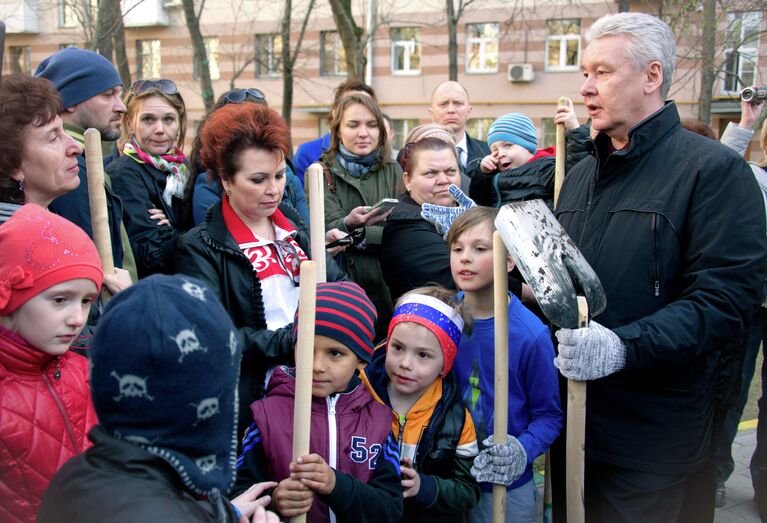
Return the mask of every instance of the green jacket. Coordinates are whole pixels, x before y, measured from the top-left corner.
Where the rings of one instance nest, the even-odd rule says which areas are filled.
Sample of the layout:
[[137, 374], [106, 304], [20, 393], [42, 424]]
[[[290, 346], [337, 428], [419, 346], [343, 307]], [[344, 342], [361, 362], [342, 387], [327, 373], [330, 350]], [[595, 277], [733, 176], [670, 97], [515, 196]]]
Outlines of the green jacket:
[[[352, 176], [344, 170], [335, 158], [329, 159], [328, 153], [324, 153], [319, 161], [327, 168], [324, 192], [325, 220], [326, 231], [335, 228], [349, 232], [343, 222], [344, 217], [354, 208], [360, 206], [371, 206], [383, 198], [396, 198], [398, 184], [402, 178], [402, 170], [397, 162], [391, 161], [384, 165], [376, 165], [367, 173], [358, 178]], [[364, 249], [349, 248], [336, 259], [349, 277], [364, 289], [376, 307], [378, 314], [378, 320], [376, 325], [377, 341], [385, 336], [393, 306], [380, 266], [380, 253], [383, 225], [366, 226], [366, 240]]]

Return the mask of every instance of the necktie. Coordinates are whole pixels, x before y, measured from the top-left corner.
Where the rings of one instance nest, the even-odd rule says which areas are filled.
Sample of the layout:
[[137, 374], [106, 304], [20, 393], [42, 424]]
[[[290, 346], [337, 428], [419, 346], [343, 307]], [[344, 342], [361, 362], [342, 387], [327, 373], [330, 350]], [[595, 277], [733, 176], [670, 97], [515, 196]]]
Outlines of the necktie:
[[462, 168], [465, 167], [465, 163], [463, 153], [464, 155], [464, 151], [462, 146], [456, 146], [456, 152], [459, 163]]

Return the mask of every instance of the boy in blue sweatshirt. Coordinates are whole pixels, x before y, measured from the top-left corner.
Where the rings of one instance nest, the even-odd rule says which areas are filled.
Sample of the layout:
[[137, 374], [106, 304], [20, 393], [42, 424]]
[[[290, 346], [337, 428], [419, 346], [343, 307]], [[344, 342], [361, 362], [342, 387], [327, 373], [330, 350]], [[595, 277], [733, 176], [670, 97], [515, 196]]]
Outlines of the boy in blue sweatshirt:
[[[473, 319], [472, 335], [463, 334], [453, 368], [463, 389], [464, 403], [471, 413], [482, 446], [471, 471], [483, 490], [478, 506], [470, 514], [470, 522], [490, 521], [492, 509], [492, 483], [507, 485], [506, 521], [535, 522], [537, 493], [533, 478], [532, 462], [545, 452], [559, 434], [563, 421], [556, 370], [553, 364], [554, 350], [548, 328], [514, 296], [509, 294], [508, 317], [509, 362], [508, 417], [508, 441], [494, 446], [491, 435], [494, 417], [494, 346], [492, 234], [497, 210], [485, 207], [474, 207], [456, 218], [448, 234], [452, 276], [462, 292], [463, 306]], [[510, 260], [509, 271], [514, 266]]]

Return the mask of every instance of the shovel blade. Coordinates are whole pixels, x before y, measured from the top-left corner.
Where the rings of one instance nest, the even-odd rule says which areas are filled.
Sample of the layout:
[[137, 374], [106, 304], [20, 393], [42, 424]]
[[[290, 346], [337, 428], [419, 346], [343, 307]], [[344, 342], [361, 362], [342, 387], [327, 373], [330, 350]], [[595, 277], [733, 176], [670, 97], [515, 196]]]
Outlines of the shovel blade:
[[507, 204], [500, 209], [495, 224], [508, 250], [535, 296], [545, 316], [555, 325], [565, 328], [578, 328], [577, 295], [585, 295], [590, 313], [594, 317], [606, 308], [606, 298], [601, 283], [596, 274], [549, 209], [541, 199]]

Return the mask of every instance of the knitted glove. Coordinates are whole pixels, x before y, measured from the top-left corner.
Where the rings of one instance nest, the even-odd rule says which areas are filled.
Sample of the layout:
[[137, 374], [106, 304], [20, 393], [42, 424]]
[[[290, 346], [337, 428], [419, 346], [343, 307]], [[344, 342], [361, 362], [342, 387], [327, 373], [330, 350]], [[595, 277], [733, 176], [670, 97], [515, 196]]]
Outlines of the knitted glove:
[[612, 331], [593, 321], [586, 328], [572, 329], [562, 329], [556, 332], [556, 336], [559, 342], [558, 347], [558, 355], [554, 360], [554, 364], [566, 378], [578, 381], [585, 381], [598, 379], [625, 368], [626, 348], [622, 340]]
[[513, 436], [507, 434], [507, 442], [495, 446], [492, 435], [482, 442], [487, 448], [480, 452], [474, 460], [471, 473], [478, 482], [489, 482], [508, 486], [518, 479], [525, 471], [527, 464], [527, 457], [526, 452], [519, 440]]
[[451, 184], [448, 189], [450, 194], [459, 205], [456, 207], [449, 207], [426, 203], [422, 204], [422, 209], [421, 216], [426, 220], [434, 224], [438, 232], [444, 236], [446, 236], [455, 218], [467, 210], [476, 206], [476, 203], [464, 193], [461, 190], [458, 186]]

